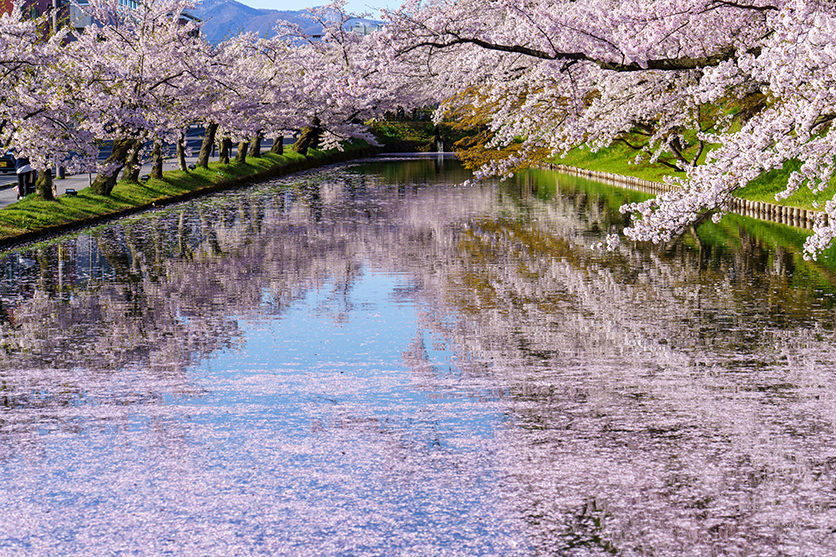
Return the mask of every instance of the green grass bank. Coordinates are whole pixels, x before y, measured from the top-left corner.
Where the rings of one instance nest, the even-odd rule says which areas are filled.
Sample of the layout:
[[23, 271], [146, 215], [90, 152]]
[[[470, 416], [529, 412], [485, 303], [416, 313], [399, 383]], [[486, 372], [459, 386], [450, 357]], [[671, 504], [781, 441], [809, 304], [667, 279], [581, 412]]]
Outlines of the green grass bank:
[[[661, 164], [644, 162], [637, 164], [633, 163], [637, 153], [625, 145], [615, 144], [613, 146], [594, 152], [584, 148], [578, 148], [571, 151], [564, 157], [555, 158], [550, 162], [584, 169], [607, 172], [636, 177], [647, 180], [661, 182], [667, 176], [684, 176]], [[809, 189], [802, 188], [787, 199], [776, 200], [775, 195], [784, 190], [791, 172], [799, 167], [799, 163], [794, 161], [785, 165], [783, 169], [767, 172], [733, 195], [739, 198], [813, 210], [823, 210], [824, 203], [836, 194], [836, 182], [832, 181], [828, 188], [817, 194], [813, 194]]]
[[374, 149], [364, 143], [350, 145], [343, 151], [310, 151], [307, 157], [289, 150], [282, 155], [267, 153], [258, 158], [248, 157], [244, 163], [232, 162], [227, 165], [211, 162], [208, 169], [198, 168], [187, 172], [179, 171], [166, 171], [161, 179], [153, 179], [140, 183], [124, 180], [118, 183], [110, 196], [98, 196], [85, 187], [75, 196], [59, 196], [56, 201], [45, 201], [33, 194], [0, 210], [0, 248], [100, 223], [104, 221], [227, 189], [304, 170], [374, 154]]

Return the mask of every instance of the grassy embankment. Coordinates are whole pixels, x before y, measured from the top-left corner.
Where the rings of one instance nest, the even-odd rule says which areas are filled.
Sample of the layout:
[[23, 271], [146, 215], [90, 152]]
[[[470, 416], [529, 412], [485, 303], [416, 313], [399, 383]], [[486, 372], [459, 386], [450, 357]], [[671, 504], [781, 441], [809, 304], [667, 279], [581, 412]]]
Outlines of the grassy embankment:
[[372, 150], [365, 144], [356, 144], [346, 148], [344, 152], [311, 150], [307, 157], [288, 150], [282, 155], [267, 153], [258, 158], [248, 157], [245, 163], [232, 162], [227, 165], [212, 162], [208, 169], [198, 168], [187, 172], [179, 171], [166, 171], [162, 179], [150, 179], [143, 183], [122, 180], [118, 183], [109, 197], [93, 194], [88, 187], [80, 191], [77, 196], [61, 196], [55, 201], [44, 201], [33, 194], [0, 210], [0, 245], [23, 241], [78, 226], [82, 226], [200, 195], [347, 159], [370, 154]]
[[[555, 163], [591, 170], [607, 172], [636, 177], [648, 180], [661, 182], [665, 176], [682, 175], [663, 165], [646, 163], [633, 164], [637, 152], [624, 145], [617, 144], [594, 153], [586, 149], [575, 149], [568, 153], [566, 157], [553, 159]], [[785, 188], [790, 172], [798, 167], [798, 163], [789, 163], [781, 170], [768, 172], [734, 194], [738, 197], [754, 201], [760, 201], [808, 209], [816, 209], [814, 202], [819, 204], [819, 211], [824, 207], [824, 203], [836, 194], [836, 182], [832, 182], [830, 186], [820, 193], [815, 195], [808, 189], [802, 188], [787, 199], [776, 201], [775, 195]]]

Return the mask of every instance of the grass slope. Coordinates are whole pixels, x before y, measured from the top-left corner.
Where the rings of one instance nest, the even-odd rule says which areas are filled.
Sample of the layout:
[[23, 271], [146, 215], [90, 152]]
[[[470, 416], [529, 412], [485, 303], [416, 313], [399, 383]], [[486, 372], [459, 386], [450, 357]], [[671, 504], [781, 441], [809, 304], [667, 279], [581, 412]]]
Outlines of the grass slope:
[[[555, 163], [591, 170], [607, 172], [636, 177], [652, 181], [661, 182], [665, 176], [684, 176], [663, 165], [646, 163], [633, 164], [636, 155], [635, 151], [624, 145], [615, 144], [610, 147], [594, 153], [584, 147], [571, 150], [565, 157], [553, 159]], [[756, 201], [760, 201], [808, 209], [823, 209], [824, 203], [836, 194], [836, 182], [832, 182], [825, 190], [818, 194], [813, 194], [808, 188], [802, 188], [787, 199], [776, 200], [774, 196], [786, 187], [789, 174], [800, 165], [796, 162], [789, 162], [782, 169], [766, 173], [735, 193], [736, 197]]]
[[633, 164], [637, 153], [625, 145], [615, 144], [609, 147], [592, 153], [588, 148], [578, 148], [571, 150], [565, 157], [553, 159], [555, 163], [584, 169], [607, 172], [658, 182], [662, 182], [664, 177], [677, 174], [669, 167], [656, 163], [649, 163]]

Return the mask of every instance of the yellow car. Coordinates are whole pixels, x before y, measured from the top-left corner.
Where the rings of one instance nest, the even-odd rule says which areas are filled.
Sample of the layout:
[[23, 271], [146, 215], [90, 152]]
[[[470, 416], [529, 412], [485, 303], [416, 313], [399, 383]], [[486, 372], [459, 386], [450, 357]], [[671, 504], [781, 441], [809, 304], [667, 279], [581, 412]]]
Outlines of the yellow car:
[[0, 155], [0, 172], [15, 172], [15, 162], [16, 160], [14, 155], [10, 150]]

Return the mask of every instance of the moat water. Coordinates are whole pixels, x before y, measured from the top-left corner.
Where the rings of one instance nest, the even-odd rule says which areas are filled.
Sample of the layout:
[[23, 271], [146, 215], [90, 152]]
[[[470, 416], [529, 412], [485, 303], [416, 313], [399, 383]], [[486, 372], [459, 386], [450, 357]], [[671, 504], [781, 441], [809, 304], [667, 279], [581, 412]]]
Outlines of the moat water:
[[834, 332], [835, 265], [801, 259], [802, 232], [732, 216], [688, 234], [666, 249], [625, 243], [610, 253], [599, 242], [625, 224], [617, 206], [638, 194], [544, 171], [530, 171], [506, 182], [460, 186], [470, 176], [453, 160], [430, 159], [370, 161], [321, 170], [195, 201], [0, 255], [0, 554], [597, 555], [804, 555], [836, 553], [836, 336]]

